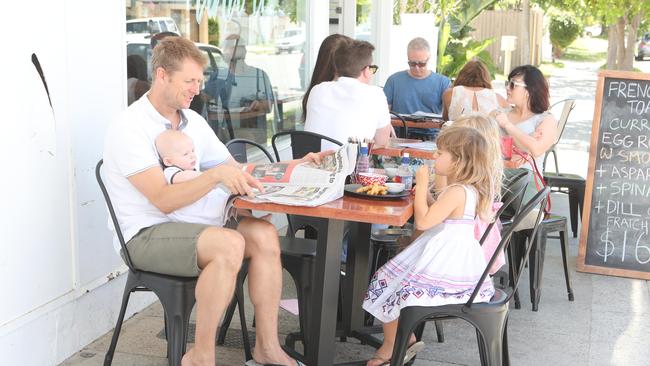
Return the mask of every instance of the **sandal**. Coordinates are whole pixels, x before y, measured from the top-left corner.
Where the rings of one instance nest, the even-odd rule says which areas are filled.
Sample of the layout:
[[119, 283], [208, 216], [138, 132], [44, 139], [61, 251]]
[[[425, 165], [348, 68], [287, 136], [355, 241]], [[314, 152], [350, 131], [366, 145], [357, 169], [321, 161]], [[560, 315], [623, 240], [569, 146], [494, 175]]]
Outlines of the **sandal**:
[[[423, 341], [416, 341], [410, 345], [407, 349], [402, 363], [405, 364], [413, 359], [417, 354], [419, 352], [424, 348], [425, 344]], [[369, 361], [373, 360], [377, 360], [382, 362], [378, 366], [390, 365], [391, 361], [391, 358], [386, 359], [379, 356], [376, 353]]]
[[[245, 362], [245, 366], [284, 366], [286, 365], [276, 364], [263, 364], [259, 363], [253, 359], [252, 359]], [[296, 366], [305, 366], [305, 364], [298, 360], [293, 359], [296, 363]]]

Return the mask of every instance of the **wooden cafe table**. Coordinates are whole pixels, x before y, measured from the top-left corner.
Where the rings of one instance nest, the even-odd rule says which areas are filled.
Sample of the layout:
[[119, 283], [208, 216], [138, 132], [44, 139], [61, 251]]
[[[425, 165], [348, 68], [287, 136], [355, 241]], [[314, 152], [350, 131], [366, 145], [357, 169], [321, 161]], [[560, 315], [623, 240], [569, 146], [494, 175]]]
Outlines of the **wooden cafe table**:
[[350, 236], [346, 266], [346, 280], [344, 285], [343, 324], [344, 332], [348, 334], [363, 327], [364, 311], [361, 306], [368, 286], [370, 246], [370, 229], [372, 223], [403, 226], [413, 214], [413, 196], [395, 200], [360, 198], [345, 196], [336, 200], [317, 207], [290, 206], [271, 203], [254, 203], [238, 198], [234, 203], [235, 208], [239, 208], [303, 216], [304, 220], [312, 222], [318, 231], [315, 265], [315, 281], [310, 309], [313, 314], [308, 335], [309, 345], [306, 360], [307, 365], [332, 365], [336, 354], [335, 349], [340, 270], [340, 262], [345, 221], [350, 222]]
[[370, 150], [372, 155], [377, 155], [397, 157], [401, 157], [405, 153], [409, 153], [411, 158], [418, 158], [422, 159], [431, 160], [435, 159], [433, 150], [427, 150], [412, 148], [406, 148], [398, 145], [399, 143], [418, 142], [421, 140], [412, 139], [392, 138], [389, 140], [388, 147], [374, 147]]
[[[405, 120], [406, 124], [408, 128], [418, 128], [429, 129], [440, 128], [444, 124], [444, 120], [432, 119], [425, 119], [416, 121], [410, 120]], [[403, 124], [401, 120], [396, 118], [392, 118], [391, 123], [393, 127], [403, 127]]]

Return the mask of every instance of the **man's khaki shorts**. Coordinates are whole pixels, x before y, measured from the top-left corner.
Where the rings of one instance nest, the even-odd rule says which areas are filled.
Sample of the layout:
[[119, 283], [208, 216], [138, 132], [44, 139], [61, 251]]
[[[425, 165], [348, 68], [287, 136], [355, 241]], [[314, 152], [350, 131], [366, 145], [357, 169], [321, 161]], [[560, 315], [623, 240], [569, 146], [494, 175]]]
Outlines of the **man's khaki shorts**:
[[[194, 277], [199, 275], [200, 271], [198, 264], [197, 250], [198, 236], [211, 225], [199, 224], [168, 222], [141, 229], [126, 245], [134, 267], [140, 270], [177, 276]], [[122, 259], [124, 255], [121, 251]]]

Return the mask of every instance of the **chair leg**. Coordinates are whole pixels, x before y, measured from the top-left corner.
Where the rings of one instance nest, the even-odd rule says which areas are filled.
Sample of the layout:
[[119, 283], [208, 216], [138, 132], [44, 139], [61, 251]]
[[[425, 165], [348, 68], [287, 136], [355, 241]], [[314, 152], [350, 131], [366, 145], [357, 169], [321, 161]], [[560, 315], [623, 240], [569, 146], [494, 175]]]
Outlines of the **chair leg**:
[[407, 349], [410, 336], [417, 322], [415, 315], [410, 312], [403, 309], [399, 317], [395, 341], [390, 366], [402, 366]]
[[182, 357], [186, 350], [187, 335], [189, 326], [189, 321], [194, 302], [192, 296], [192, 301], [188, 301], [187, 296], [180, 296], [172, 299], [160, 296], [168, 321], [167, 347], [169, 366], [180, 366]]
[[508, 343], [507, 334], [508, 318], [506, 318], [506, 319], [503, 331], [503, 345], [502, 343], [503, 351], [503, 360], [502, 365], [505, 366], [510, 366], [509, 355]]
[[443, 343], [444, 341], [444, 330], [442, 320], [435, 320], [434, 323], [436, 330], [437, 337], [438, 341], [438, 343]]
[[568, 239], [567, 230], [565, 230], [560, 232], [561, 249], [565, 278], [566, 285], [568, 296], [569, 301], [574, 301], [574, 296], [570, 281], [570, 276], [568, 268], [567, 251], [568, 253]]
[[217, 335], [217, 345], [223, 345], [225, 341], [225, 338], [233, 316], [234, 316], [235, 308], [239, 303], [240, 313], [240, 318], [244, 302], [243, 286], [248, 272], [248, 260], [245, 260], [242, 265], [238, 274], [236, 282], [235, 293], [231, 302], [225, 312], [223, 320]]
[[530, 278], [530, 292], [532, 307], [532, 311], [538, 311], [538, 307], [541, 294], [541, 286], [544, 261], [547, 236], [547, 232], [540, 227], [537, 232], [537, 238], [529, 238], [533, 241], [531, 251], [529, 254]]
[[[225, 312], [223, 320], [219, 328], [219, 331], [217, 335], [217, 345], [224, 345], [226, 335], [233, 316], [234, 316], [235, 308], [238, 304], [238, 299], [234, 296], [228, 307]], [[239, 286], [239, 284], [236, 285]]]
[[570, 220], [573, 237], [575, 238], [577, 237], [578, 221], [579, 213], [578, 215], [579, 209], [579, 194], [576, 188], [569, 188], [569, 195], [570, 216]]
[[[519, 262], [520, 258], [518, 251], [520, 237], [522, 237], [522, 233], [514, 232], [511, 238], [511, 243], [507, 249], [508, 258], [509, 276], [509, 283], [511, 287], [514, 287], [514, 280], [517, 274], [515, 273], [517, 267], [515, 264]], [[514, 293], [514, 297], [515, 309], [521, 309], [521, 304], [518, 290], [516, 288]]]
[[504, 318], [498, 321], [498, 324], [493, 317], [494, 314], [491, 314], [485, 318], [479, 317], [475, 318], [475, 325], [477, 332], [478, 341], [481, 358], [481, 363], [490, 366], [501, 366], [503, 363], [503, 334], [507, 318], [507, 307], [502, 315]]
[[556, 173], [559, 173], [559, 169], [557, 156], [555, 148], [554, 147], [551, 151], [551, 152], [553, 155], [556, 171]]
[[244, 295], [243, 286], [238, 286], [236, 289], [235, 298], [237, 302], [237, 306], [239, 311], [240, 321], [240, 325], [242, 333], [242, 338], [244, 349], [246, 361], [253, 359], [251, 349], [250, 340], [248, 334], [245, 315], [244, 300]]
[[109, 348], [105, 356], [104, 366], [111, 366], [114, 354], [121, 329], [126, 310], [132, 289], [129, 282], [130, 278], [127, 278], [127, 283], [125, 286], [122, 302], [116, 325], [113, 334]]

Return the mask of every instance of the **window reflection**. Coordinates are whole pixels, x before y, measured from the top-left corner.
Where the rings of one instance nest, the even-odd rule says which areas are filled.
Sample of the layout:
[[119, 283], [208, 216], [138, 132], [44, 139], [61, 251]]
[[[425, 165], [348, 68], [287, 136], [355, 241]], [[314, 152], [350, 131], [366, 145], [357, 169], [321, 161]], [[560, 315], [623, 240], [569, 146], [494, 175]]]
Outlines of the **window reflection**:
[[[198, 8], [194, 2], [188, 9], [185, 2], [152, 3], [148, 1], [133, 0], [126, 3], [127, 56], [131, 65], [139, 64], [140, 73], [129, 72], [128, 93], [129, 104], [137, 98], [151, 81], [151, 38], [162, 31], [172, 32], [193, 40], [204, 54], [207, 64], [204, 74], [204, 85], [200, 95], [194, 98], [191, 108], [203, 115], [219, 138], [225, 142], [233, 138], [245, 138], [268, 145], [273, 134], [285, 130], [302, 129], [300, 101], [309, 78], [304, 62], [304, 53], [306, 46], [304, 1], [292, 0], [222, 1], [217, 8]], [[142, 76], [142, 60], [146, 66], [146, 77]], [[135, 80], [139, 80], [137, 90]]]

